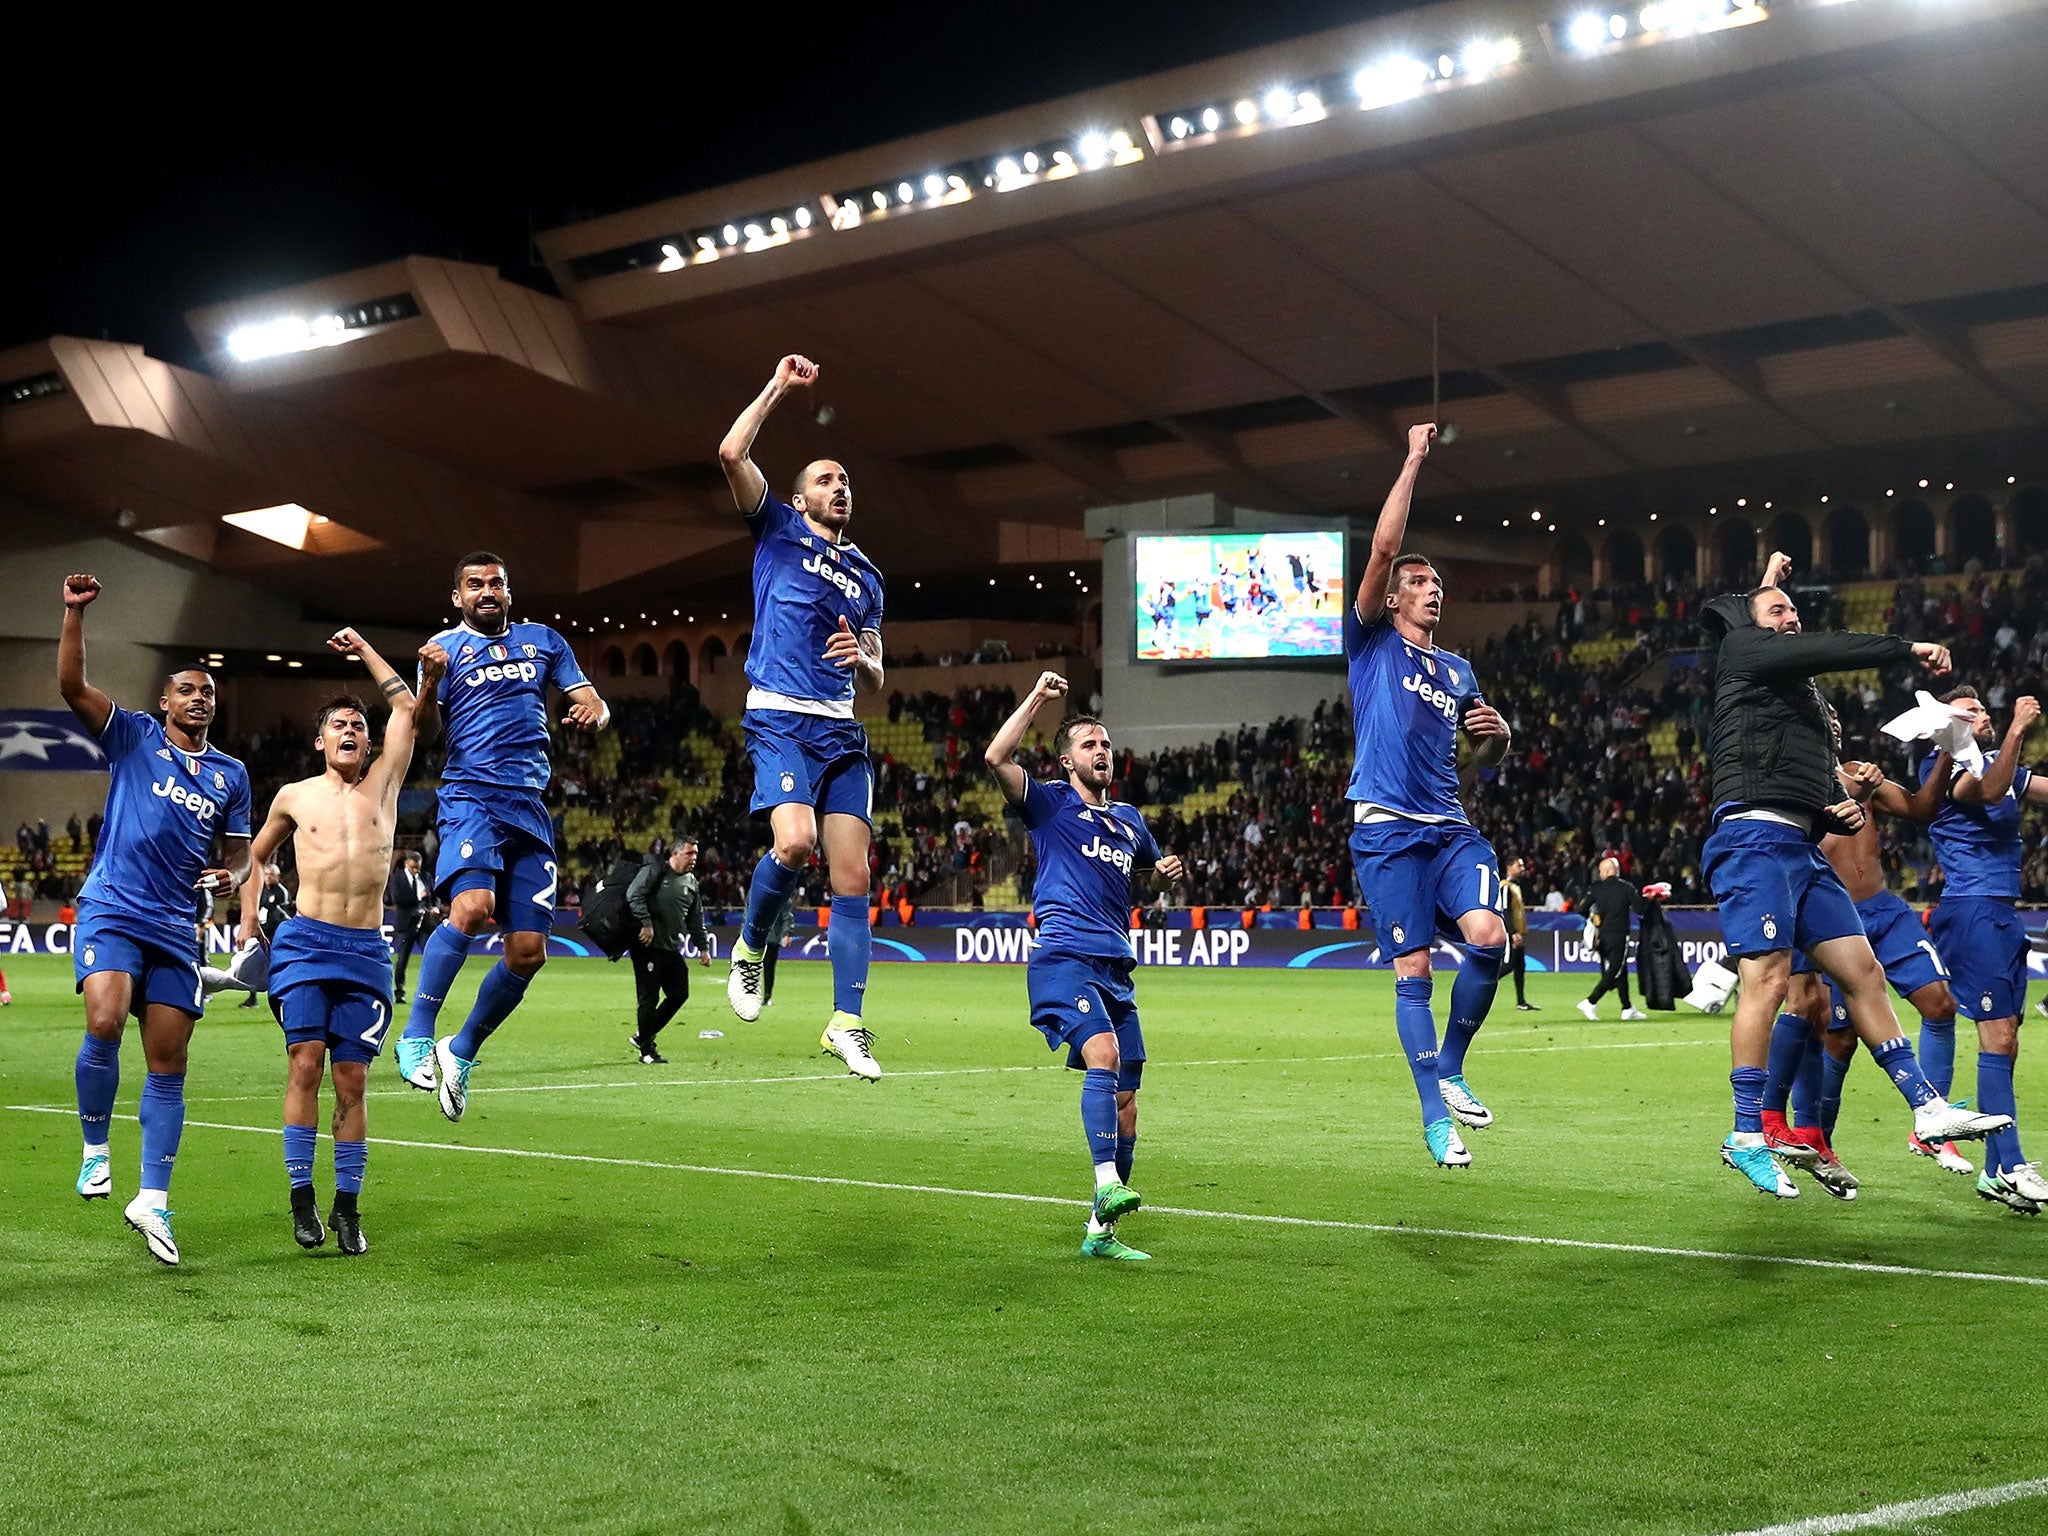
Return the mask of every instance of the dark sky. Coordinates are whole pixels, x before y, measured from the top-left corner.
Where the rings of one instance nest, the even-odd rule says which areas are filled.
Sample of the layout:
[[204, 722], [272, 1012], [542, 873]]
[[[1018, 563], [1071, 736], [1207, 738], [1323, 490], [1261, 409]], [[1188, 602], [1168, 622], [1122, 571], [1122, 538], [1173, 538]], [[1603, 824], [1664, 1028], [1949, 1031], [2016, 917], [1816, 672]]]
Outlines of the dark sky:
[[[318, 31], [259, 38], [222, 19], [202, 44], [185, 36], [58, 39], [30, 81], [11, 81], [0, 243], [0, 347], [58, 332], [133, 341], [174, 362], [195, 362], [185, 310], [417, 251], [490, 263], [515, 280], [546, 283], [532, 263], [528, 232], [1404, 8], [1390, 0], [1182, 0], [1169, 4], [919, 6], [744, 4], [721, 9], [765, 18], [705, 30], [717, 10], [700, 0], [666, 11], [634, 6], [547, 8], [522, 21], [513, 7], [477, 8], [461, 43], [431, 41], [404, 9], [321, 11]], [[602, 39], [597, 51], [571, 41], [581, 31]]]

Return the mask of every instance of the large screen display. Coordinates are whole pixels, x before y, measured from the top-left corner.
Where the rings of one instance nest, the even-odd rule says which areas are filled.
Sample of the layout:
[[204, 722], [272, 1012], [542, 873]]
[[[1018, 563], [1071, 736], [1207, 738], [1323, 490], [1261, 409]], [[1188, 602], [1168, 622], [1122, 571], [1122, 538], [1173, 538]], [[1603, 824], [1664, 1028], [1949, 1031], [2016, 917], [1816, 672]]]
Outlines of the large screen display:
[[1140, 660], [1219, 660], [1341, 656], [1345, 538], [1341, 530], [1303, 532], [1223, 532], [1134, 536], [1135, 608], [1135, 657]]

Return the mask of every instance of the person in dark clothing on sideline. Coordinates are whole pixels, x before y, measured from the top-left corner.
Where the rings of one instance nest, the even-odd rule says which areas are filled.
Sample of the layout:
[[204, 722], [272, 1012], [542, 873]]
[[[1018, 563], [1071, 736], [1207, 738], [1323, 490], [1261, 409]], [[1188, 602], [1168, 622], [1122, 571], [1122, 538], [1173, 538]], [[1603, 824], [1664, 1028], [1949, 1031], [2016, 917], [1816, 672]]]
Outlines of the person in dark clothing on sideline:
[[631, 1042], [642, 1064], [665, 1064], [654, 1038], [688, 999], [688, 968], [680, 946], [685, 931], [696, 946], [700, 964], [709, 966], [708, 936], [698, 882], [693, 873], [699, 846], [693, 837], [677, 840], [665, 861], [649, 864], [636, 875], [627, 891], [627, 907], [641, 926], [628, 949], [636, 984], [638, 1021]]
[[383, 901], [393, 913], [392, 936], [394, 1003], [406, 1003], [405, 979], [410, 957], [416, 948], [422, 948], [438, 916], [438, 910], [421, 872], [421, 855], [409, 849], [389, 875]]
[[1645, 910], [1646, 904], [1634, 886], [1620, 876], [1620, 864], [1610, 856], [1599, 861], [1597, 881], [1588, 892], [1587, 903], [1597, 936], [1596, 948], [1602, 967], [1600, 978], [1591, 994], [1577, 1006], [1587, 1020], [1597, 1020], [1597, 1002], [1610, 990], [1619, 991], [1623, 1021], [1645, 1020], [1646, 1014], [1632, 1005], [1627, 966], [1631, 915]]
[[784, 904], [779, 916], [770, 924], [765, 943], [763, 966], [763, 1008], [767, 1007], [772, 1001], [777, 960], [784, 943], [792, 936], [794, 925], [794, 902]]
[[1513, 977], [1517, 1011], [1538, 1011], [1537, 1006], [1527, 1002], [1525, 989], [1527, 920], [1525, 898], [1519, 882], [1526, 868], [1523, 860], [1516, 858], [1509, 862], [1503, 874], [1502, 891], [1506, 898], [1506, 921], [1510, 950], [1509, 968]]

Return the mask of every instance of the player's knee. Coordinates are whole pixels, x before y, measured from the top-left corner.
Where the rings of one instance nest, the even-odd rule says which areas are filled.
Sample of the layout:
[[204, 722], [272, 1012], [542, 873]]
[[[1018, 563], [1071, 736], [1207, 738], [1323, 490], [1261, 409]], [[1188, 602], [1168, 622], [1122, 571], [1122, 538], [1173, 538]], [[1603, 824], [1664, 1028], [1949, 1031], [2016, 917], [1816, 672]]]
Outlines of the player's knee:
[[463, 934], [472, 938], [480, 934], [493, 916], [495, 904], [494, 893], [480, 888], [457, 893], [450, 903], [448, 921]]
[[288, 1084], [295, 1091], [317, 1091], [320, 1083], [322, 1065], [320, 1055], [317, 1051], [293, 1051], [288, 1057]]
[[1497, 914], [1483, 910], [1467, 915], [1461, 924], [1461, 930], [1468, 943], [1475, 946], [1494, 948], [1505, 947], [1507, 939], [1504, 923]]
[[801, 869], [807, 866], [815, 853], [817, 842], [815, 832], [804, 830], [782, 834], [776, 838], [774, 852], [776, 859], [786, 869]]
[[99, 1039], [118, 1043], [122, 1039], [127, 1017], [111, 1005], [103, 1004], [96, 1006], [90, 1003], [87, 1007], [86, 1032]]
[[1919, 1010], [1925, 1022], [1943, 1025], [1953, 1025], [1957, 1012], [1954, 996], [1946, 986], [1941, 986], [1934, 995], [1920, 1001]]
[[1393, 962], [1393, 968], [1397, 977], [1402, 979], [1427, 978], [1431, 975], [1430, 955], [1427, 948], [1396, 956]]
[[521, 976], [531, 978], [545, 963], [547, 958], [546, 939], [544, 934], [521, 931], [507, 934], [504, 957], [508, 969]]

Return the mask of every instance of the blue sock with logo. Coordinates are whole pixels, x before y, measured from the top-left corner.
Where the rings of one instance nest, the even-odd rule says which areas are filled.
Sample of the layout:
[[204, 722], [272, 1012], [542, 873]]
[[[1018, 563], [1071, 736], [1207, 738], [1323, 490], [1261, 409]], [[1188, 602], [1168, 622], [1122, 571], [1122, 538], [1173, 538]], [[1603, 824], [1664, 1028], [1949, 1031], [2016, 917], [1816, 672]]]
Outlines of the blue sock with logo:
[[1489, 1014], [1508, 950], [1504, 944], [1497, 946], [1468, 945], [1465, 958], [1451, 989], [1450, 1012], [1437, 1063], [1438, 1078], [1461, 1074], [1467, 1048]]
[[1424, 1127], [1449, 1115], [1439, 1090], [1438, 1041], [1432, 1006], [1433, 978], [1424, 976], [1396, 978], [1395, 1023], [1403, 1051], [1407, 1056], [1419, 1097]]
[[119, 1086], [119, 1042], [103, 1040], [87, 1032], [84, 1037], [75, 1064], [75, 1083], [79, 1117], [85, 1144], [94, 1148], [108, 1144], [111, 1116]]
[[862, 1013], [872, 949], [872, 926], [867, 896], [835, 896], [831, 897], [828, 936], [828, 953], [833, 976], [835, 1010], [857, 1016]]
[[763, 855], [751, 877], [741, 932], [742, 941], [752, 950], [762, 949], [767, 931], [791, 896], [802, 869], [784, 867], [771, 850]]
[[168, 1191], [185, 1119], [184, 1074], [163, 1074], [148, 1072], [138, 1106], [142, 1149], [140, 1189]]
[[1761, 1133], [1761, 1098], [1768, 1077], [1764, 1068], [1744, 1067], [1731, 1070], [1730, 1079], [1733, 1092], [1734, 1128], [1737, 1133]]
[[367, 1145], [366, 1141], [336, 1139], [334, 1143], [334, 1166], [336, 1195], [358, 1195], [361, 1190], [367, 1166]]
[[483, 1045], [525, 997], [530, 978], [520, 977], [501, 960], [487, 973], [468, 1018], [450, 1042], [449, 1048], [457, 1057], [474, 1062]]
[[1085, 1070], [1081, 1091], [1081, 1117], [1092, 1166], [1115, 1161], [1117, 1152], [1116, 1073], [1113, 1069], [1092, 1067]]
[[450, 923], [444, 922], [435, 928], [421, 952], [420, 968], [403, 1038], [431, 1040], [435, 1035], [438, 1016], [447, 994], [457, 977], [474, 941]]
[[1955, 1048], [1955, 1025], [1952, 1019], [1945, 1022], [1923, 1020], [1919, 1036], [1919, 1062], [1928, 1080], [1938, 1094], [1947, 1099], [1953, 1085]]
[[1116, 1148], [1115, 1159], [1120, 1181], [1128, 1184], [1131, 1178], [1134, 1161], [1136, 1135], [1127, 1137], [1119, 1135], [1116, 1140]]
[[1775, 1021], [1769, 1043], [1767, 1074], [1760, 1105], [1762, 1111], [1781, 1113], [1785, 1111], [1793, 1081], [1799, 1070], [1808, 1041], [1812, 1038], [1811, 1026], [1804, 1018], [1790, 1013], [1781, 1013]]
[[317, 1134], [315, 1126], [288, 1124], [283, 1127], [284, 1163], [290, 1185], [294, 1189], [312, 1185]]
[[1823, 1071], [1821, 1059], [1825, 1054], [1818, 1036], [1809, 1031], [1799, 1066], [1794, 1075], [1790, 1090], [1790, 1107], [1793, 1124], [1802, 1127], [1815, 1127], [1820, 1124], [1818, 1106]]
[[1993, 1133], [1985, 1138], [1985, 1171], [1995, 1173], [2015, 1166], [2024, 1160], [2020, 1148], [2016, 1117], [2016, 1100], [2013, 1084], [2014, 1058], [1985, 1050], [1980, 1046], [1977, 1061], [1977, 1084], [1976, 1107], [1980, 1113], [2015, 1116], [2013, 1129]]
[[1818, 1105], [1820, 1127], [1831, 1142], [1840, 1109], [1846, 1074], [1854, 1058], [1853, 1053], [1839, 1060], [1823, 1049], [1821, 1066], [1822, 1076]]
[[1940, 1097], [1920, 1068], [1910, 1044], [1902, 1035], [1871, 1048], [1871, 1053], [1878, 1066], [1885, 1071], [1911, 1106], [1917, 1108]]

